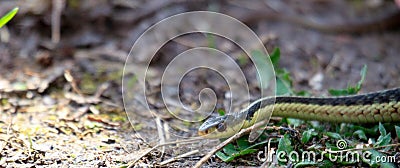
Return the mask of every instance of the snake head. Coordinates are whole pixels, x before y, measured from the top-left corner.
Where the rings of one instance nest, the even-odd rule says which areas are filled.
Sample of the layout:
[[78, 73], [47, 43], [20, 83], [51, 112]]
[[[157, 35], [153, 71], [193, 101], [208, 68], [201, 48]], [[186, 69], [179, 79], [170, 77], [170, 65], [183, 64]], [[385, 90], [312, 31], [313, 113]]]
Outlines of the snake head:
[[216, 130], [223, 131], [226, 129], [226, 125], [225, 123], [227, 116], [219, 116], [217, 117], [211, 117], [206, 120], [199, 128], [198, 130], [198, 134], [202, 136], [209, 134], [215, 131]]
[[242, 125], [238, 121], [237, 117], [233, 115], [224, 115], [226, 116], [211, 117], [209, 118], [199, 127], [198, 132], [199, 135], [206, 138], [225, 138], [229, 137], [233, 135], [240, 130]]

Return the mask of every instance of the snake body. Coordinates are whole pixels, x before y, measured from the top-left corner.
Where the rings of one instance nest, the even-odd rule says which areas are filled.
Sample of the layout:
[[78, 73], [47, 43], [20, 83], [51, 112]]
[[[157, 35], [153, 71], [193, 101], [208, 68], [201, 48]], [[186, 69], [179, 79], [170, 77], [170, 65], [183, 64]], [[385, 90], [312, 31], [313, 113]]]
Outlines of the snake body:
[[249, 127], [262, 120], [269, 119], [272, 112], [272, 116], [294, 118], [306, 120], [314, 120], [326, 122], [347, 123], [359, 123], [400, 122], [400, 88], [393, 88], [395, 89], [386, 90], [365, 94], [349, 96], [334, 97], [320, 98], [283, 96], [262, 98], [255, 101], [246, 108], [235, 114], [229, 114], [224, 116], [212, 117], [208, 119], [200, 126], [198, 131], [199, 135], [209, 138], [224, 138], [232, 136], [241, 129]]

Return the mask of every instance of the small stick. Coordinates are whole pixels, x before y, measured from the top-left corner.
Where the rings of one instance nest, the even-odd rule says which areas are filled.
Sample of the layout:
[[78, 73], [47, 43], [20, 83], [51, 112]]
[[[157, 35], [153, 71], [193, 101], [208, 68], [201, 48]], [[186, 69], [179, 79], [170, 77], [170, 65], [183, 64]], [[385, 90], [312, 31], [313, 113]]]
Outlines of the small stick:
[[[158, 135], [160, 138], [160, 143], [162, 144], [166, 142], [165, 140], [165, 136], [163, 130], [161, 122], [161, 119], [158, 117], [156, 117], [155, 120], [157, 128]], [[162, 154], [160, 158], [162, 158], [165, 151], [165, 148], [164, 145], [161, 151]]]
[[77, 83], [76, 82], [76, 81], [72, 75], [70, 70], [65, 70], [64, 73], [64, 78], [69, 82], [71, 86], [73, 91], [75, 91], [78, 95], [82, 96], [82, 93], [78, 87]]
[[161, 144], [159, 144], [142, 153], [139, 157], [134, 160], [130, 162], [129, 163], [127, 167], [130, 168], [132, 168], [137, 161], [138, 161], [149, 153], [153, 150], [159, 147], [162, 147], [167, 145], [178, 144], [183, 144], [192, 142], [201, 140], [205, 140], [202, 138], [195, 138], [193, 139], [184, 140], [180, 141], [168, 142]]
[[177, 157], [173, 157], [160, 163], [161, 166], [177, 160], [181, 158], [189, 156], [195, 154], [199, 152], [199, 150], [194, 150], [189, 152], [176, 156]]
[[61, 14], [63, 9], [65, 5], [65, 0], [53, 0], [52, 2], [53, 8], [52, 6], [51, 21], [51, 29], [52, 33], [51, 38], [52, 38], [52, 42], [56, 44], [60, 41], [60, 30]]
[[4, 138], [5, 143], [1, 146], [0, 147], [0, 153], [2, 152], [5, 147], [9, 142], [9, 139], [12, 139], [10, 138], [14, 136], [10, 135], [11, 133], [11, 129], [13, 122], [13, 117], [12, 119], [11, 114], [10, 116], [11, 120], [7, 127], [7, 136], [5, 140]]

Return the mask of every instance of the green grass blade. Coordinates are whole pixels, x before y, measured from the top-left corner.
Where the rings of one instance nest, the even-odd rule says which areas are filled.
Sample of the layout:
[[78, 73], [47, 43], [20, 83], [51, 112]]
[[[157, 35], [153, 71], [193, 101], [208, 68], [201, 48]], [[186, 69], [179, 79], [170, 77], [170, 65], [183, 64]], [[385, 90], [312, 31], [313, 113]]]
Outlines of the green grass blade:
[[19, 9], [20, 8], [16, 7], [13, 9], [1, 18], [0, 19], [0, 28], [2, 27], [8, 22], [15, 16]]

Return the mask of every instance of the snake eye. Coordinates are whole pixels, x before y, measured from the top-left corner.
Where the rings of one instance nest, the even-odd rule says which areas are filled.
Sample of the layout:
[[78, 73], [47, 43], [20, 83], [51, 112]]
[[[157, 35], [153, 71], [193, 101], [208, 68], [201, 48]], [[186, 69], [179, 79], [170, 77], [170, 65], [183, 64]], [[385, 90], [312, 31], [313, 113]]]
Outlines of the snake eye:
[[225, 123], [219, 123], [217, 127], [217, 130], [220, 132], [222, 132], [226, 130], [226, 126]]

